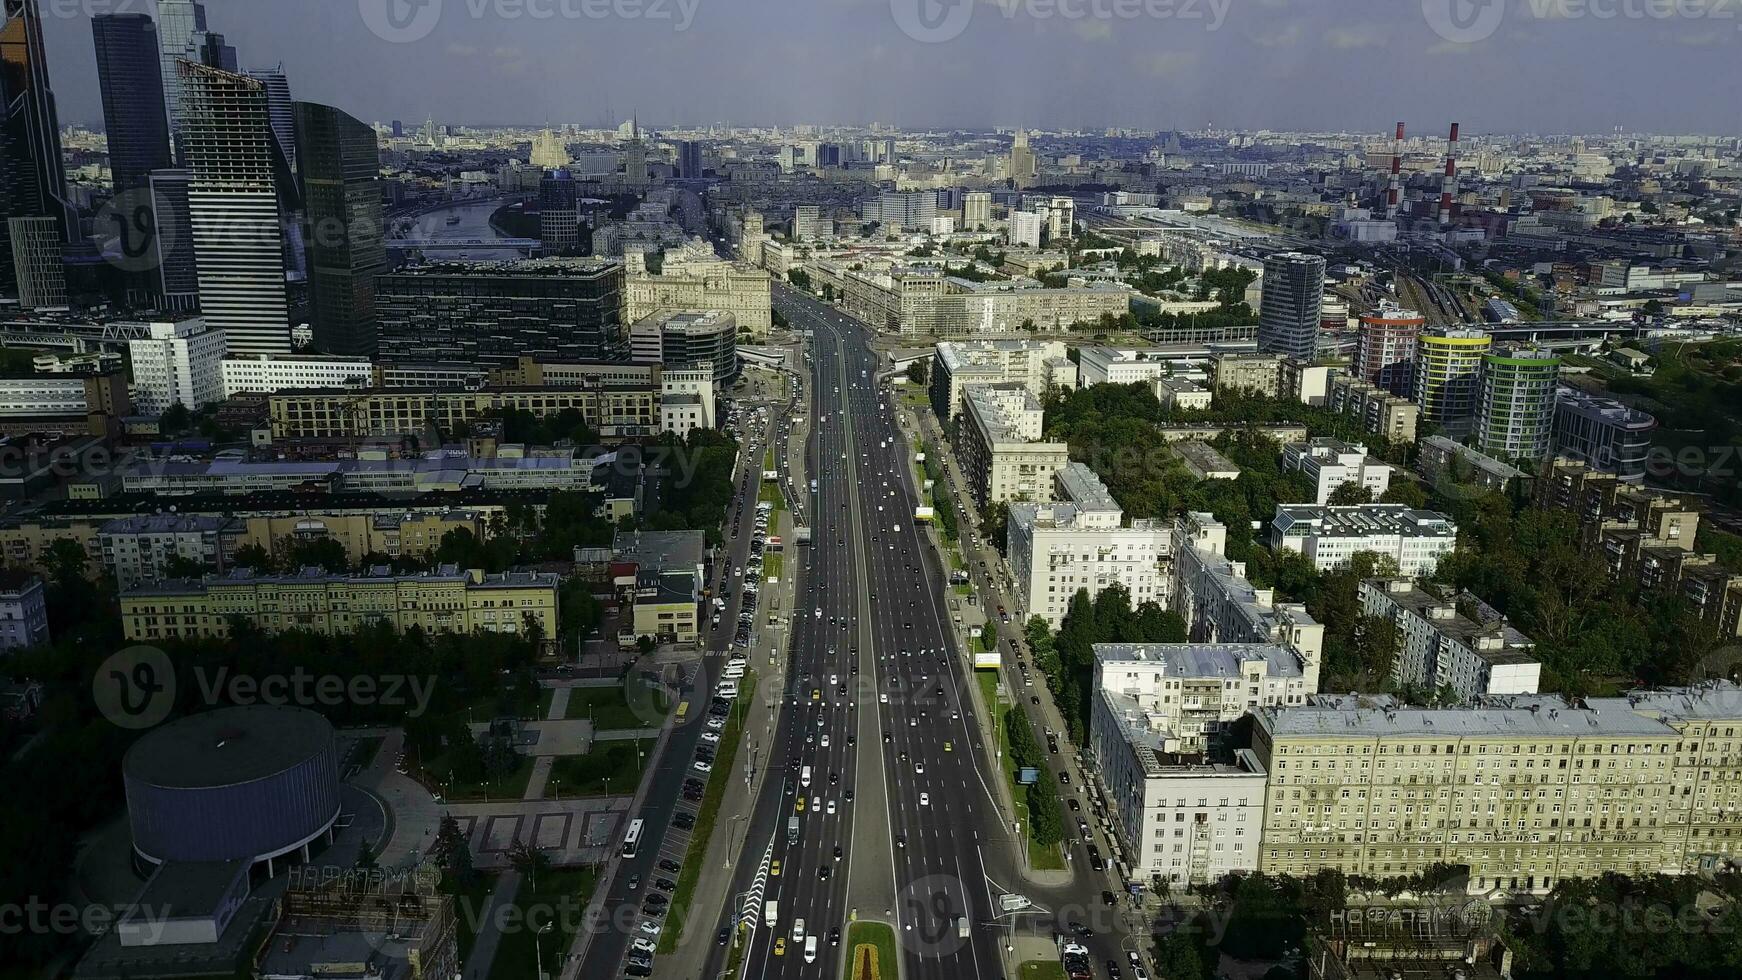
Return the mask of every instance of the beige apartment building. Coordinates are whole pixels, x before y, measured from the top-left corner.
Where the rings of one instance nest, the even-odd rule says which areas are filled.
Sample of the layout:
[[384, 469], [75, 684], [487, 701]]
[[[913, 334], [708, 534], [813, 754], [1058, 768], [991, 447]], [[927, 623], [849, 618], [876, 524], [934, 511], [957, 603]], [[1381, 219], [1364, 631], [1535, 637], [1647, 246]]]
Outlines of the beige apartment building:
[[1562, 880], [1610, 873], [1676, 874], [1709, 869], [1742, 856], [1742, 689], [1725, 684], [1571, 703], [1552, 695], [1519, 695], [1484, 698], [1474, 706], [1442, 709], [1405, 708], [1385, 697], [1322, 696], [1306, 707], [1256, 708], [1253, 749], [1268, 774], [1261, 869], [1305, 876], [1322, 869], [1378, 878], [1416, 874], [1436, 864], [1468, 865], [1471, 891], [1498, 889], [1544, 892]]
[[617, 439], [650, 436], [659, 432], [662, 394], [658, 385], [600, 385], [593, 387], [498, 387], [477, 391], [441, 390], [324, 390], [279, 392], [268, 399], [269, 419], [273, 438], [346, 438], [395, 437], [422, 432], [433, 425], [445, 433], [513, 408], [542, 417], [574, 409], [604, 438]]
[[704, 250], [683, 250], [669, 252], [659, 274], [647, 270], [644, 255], [635, 251], [625, 255], [624, 323], [635, 323], [656, 313], [722, 311], [732, 316], [740, 327], [755, 331], [766, 331], [772, 327], [772, 278], [768, 271], [751, 264], [714, 258]]
[[1070, 464], [1068, 444], [1041, 441], [1044, 412], [1034, 395], [1018, 384], [968, 386], [963, 395], [964, 411], [957, 424], [958, 459], [979, 508], [998, 502], [1050, 499], [1055, 474]]
[[525, 633], [534, 623], [547, 641], [558, 633], [557, 598], [559, 576], [547, 573], [515, 572], [493, 574], [447, 566], [431, 574], [334, 576], [315, 569], [293, 576], [258, 576], [244, 569], [196, 580], [170, 580], [126, 591], [119, 597], [125, 636], [129, 641], [148, 642], [178, 638], [227, 638], [232, 618], [240, 618], [270, 633], [298, 629], [327, 634], [343, 633], [385, 620], [401, 631], [417, 627], [430, 632], [476, 632]]

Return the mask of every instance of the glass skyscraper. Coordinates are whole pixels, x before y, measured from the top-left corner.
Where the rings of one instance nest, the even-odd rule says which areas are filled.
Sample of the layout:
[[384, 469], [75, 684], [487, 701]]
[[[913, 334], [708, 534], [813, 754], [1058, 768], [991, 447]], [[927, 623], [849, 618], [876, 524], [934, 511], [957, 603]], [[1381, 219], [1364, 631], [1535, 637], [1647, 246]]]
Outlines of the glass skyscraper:
[[[0, 292], [12, 292], [18, 285], [12, 246], [11, 219], [52, 218], [62, 243], [78, 228], [77, 210], [69, 203], [58, 133], [58, 121], [45, 58], [37, 0], [3, 0], [4, 21], [0, 28], [0, 222], [7, 225], [0, 237]], [[40, 223], [31, 222], [28, 235], [20, 228], [20, 236], [40, 241]]]
[[111, 168], [116, 195], [145, 186], [150, 172], [173, 165], [159, 58], [159, 40], [154, 22], [146, 14], [113, 14], [93, 17], [92, 29]]
[[306, 235], [312, 326], [316, 346], [328, 354], [373, 357], [377, 352], [377, 324], [375, 306], [375, 277], [386, 268], [378, 144], [374, 128], [333, 107], [298, 101], [294, 105], [295, 144], [300, 158], [298, 165], [308, 223]]

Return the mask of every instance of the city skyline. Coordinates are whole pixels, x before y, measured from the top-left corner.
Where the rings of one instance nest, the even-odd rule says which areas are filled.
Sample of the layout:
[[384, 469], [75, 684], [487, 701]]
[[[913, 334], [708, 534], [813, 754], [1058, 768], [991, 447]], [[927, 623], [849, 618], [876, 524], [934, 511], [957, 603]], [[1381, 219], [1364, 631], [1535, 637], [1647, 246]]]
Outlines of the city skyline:
[[[401, 32], [377, 15], [388, 0], [322, 0], [293, 6], [236, 0], [207, 7], [212, 28], [243, 53], [244, 68], [283, 63], [305, 97], [344, 108], [361, 119], [424, 118], [477, 125], [553, 121], [610, 126], [634, 114], [666, 124], [778, 125], [880, 122], [910, 128], [1139, 128], [1381, 132], [1396, 118], [1466, 118], [1470, 133], [1734, 132], [1742, 119], [1723, 79], [1736, 80], [1742, 11], [1698, 3], [1666, 18], [1648, 4], [1528, 0], [1488, 5], [1503, 14], [1498, 23], [1447, 21], [1436, 10], [1454, 2], [1155, 0], [981, 0], [966, 7], [937, 0], [843, 0], [803, 5], [785, 0], [750, 11], [694, 0], [548, 0], [428, 0]], [[87, 15], [53, 7], [44, 11], [44, 32], [63, 122], [99, 125], [102, 117]], [[910, 15], [921, 4], [934, 16], [967, 10], [964, 28], [944, 19], [938, 34]], [[793, 84], [798, 79], [853, 78], [853, 85]]]

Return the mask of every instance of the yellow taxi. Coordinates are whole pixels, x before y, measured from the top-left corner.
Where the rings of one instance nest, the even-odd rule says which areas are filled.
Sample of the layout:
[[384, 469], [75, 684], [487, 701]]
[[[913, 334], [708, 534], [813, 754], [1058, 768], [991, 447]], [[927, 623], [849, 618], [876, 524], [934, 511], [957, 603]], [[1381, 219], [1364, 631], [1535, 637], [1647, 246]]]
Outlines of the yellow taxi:
[[778, 877], [781, 873], [781, 862], [778, 860], [773, 860], [770, 866], [770, 877]]
[[820, 689], [813, 689], [812, 696], [812, 701], [815, 702], [820, 701], [821, 694], [820, 693]]
[[803, 813], [805, 810], [805, 800], [802, 796], [796, 799], [796, 812]]
[[943, 750], [947, 753], [953, 752], [953, 746], [950, 741], [946, 741], [943, 746]]
[[786, 942], [785, 937], [778, 937], [773, 950], [775, 956], [784, 956], [786, 949]]

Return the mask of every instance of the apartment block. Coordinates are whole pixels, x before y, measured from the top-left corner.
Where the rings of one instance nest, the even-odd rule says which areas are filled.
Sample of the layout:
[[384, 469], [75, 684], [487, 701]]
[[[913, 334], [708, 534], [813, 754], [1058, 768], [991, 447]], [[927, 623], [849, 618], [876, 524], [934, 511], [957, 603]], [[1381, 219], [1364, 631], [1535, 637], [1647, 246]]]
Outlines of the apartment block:
[[935, 415], [947, 428], [961, 413], [963, 391], [968, 385], [1019, 383], [1037, 398], [1043, 397], [1051, 384], [1050, 360], [1066, 358], [1067, 348], [1062, 342], [980, 341], [941, 342], [936, 345], [929, 373], [930, 404]]
[[220, 364], [223, 396], [228, 399], [242, 393], [272, 394], [283, 390], [338, 388], [370, 388], [376, 368], [368, 358], [282, 355], [256, 355], [225, 358]]
[[1281, 645], [1294, 653], [1300, 664], [1303, 692], [1310, 694], [1317, 691], [1324, 644], [1324, 627], [1308, 614], [1303, 604], [1276, 602], [1274, 590], [1256, 588], [1247, 580], [1244, 563], [1231, 561], [1226, 555], [1226, 528], [1207, 513], [1189, 513], [1176, 522], [1171, 552], [1173, 564], [1171, 595], [1172, 609], [1185, 620], [1190, 640], [1200, 643]]
[[1434, 511], [1415, 510], [1401, 504], [1373, 504], [1343, 507], [1279, 504], [1270, 529], [1269, 544], [1273, 552], [1294, 551], [1306, 557], [1320, 573], [1346, 568], [1357, 553], [1371, 552], [1394, 560], [1401, 575], [1414, 578], [1431, 575], [1443, 556], [1455, 550], [1458, 526], [1446, 515]]
[[1316, 438], [1303, 443], [1292, 443], [1282, 447], [1282, 470], [1302, 473], [1316, 486], [1315, 504], [1324, 505], [1341, 486], [1353, 484], [1364, 487], [1375, 502], [1388, 490], [1393, 468], [1369, 456], [1365, 445], [1345, 443], [1331, 438]]
[[1445, 482], [1474, 486], [1497, 492], [1507, 492], [1516, 484], [1530, 481], [1530, 475], [1515, 467], [1442, 436], [1435, 435], [1421, 441], [1418, 454], [1418, 468], [1424, 478], [1435, 484]]
[[1284, 355], [1276, 353], [1240, 353], [1220, 352], [1212, 355], [1210, 372], [1211, 386], [1216, 393], [1249, 391], [1268, 397], [1278, 397], [1281, 390], [1281, 369]]
[[445, 434], [513, 408], [544, 418], [572, 409], [605, 438], [617, 440], [650, 436], [659, 432], [661, 391], [657, 384], [596, 384], [587, 388], [496, 386], [476, 391], [424, 389], [302, 390], [277, 392], [267, 400], [272, 438], [395, 438], [427, 432], [432, 427]]
[[1622, 482], [1637, 484], [1644, 482], [1657, 420], [1649, 414], [1629, 407], [1618, 401], [1594, 396], [1568, 388], [1557, 390], [1553, 413], [1553, 450], [1556, 455], [1587, 463], [1598, 472], [1614, 473]]
[[1571, 702], [1545, 695], [1496, 696], [1467, 707], [1432, 709], [1404, 707], [1387, 698], [1323, 697], [1306, 706], [1256, 708], [1253, 751], [1268, 774], [1261, 870], [1305, 876], [1322, 869], [1379, 878], [1420, 873], [1436, 863], [1467, 865], [1471, 892], [1498, 889], [1545, 893], [1561, 881], [1605, 874], [1678, 874], [1707, 870], [1735, 860], [1742, 849], [1742, 691], [1732, 683]]
[[11, 568], [0, 570], [0, 651], [24, 649], [46, 643], [50, 638], [43, 580], [38, 574]]
[[1107, 691], [1097, 691], [1091, 717], [1090, 749], [1113, 808], [1116, 828], [1134, 862], [1131, 872], [1137, 877], [1159, 877], [1175, 885], [1214, 882], [1229, 874], [1258, 871], [1262, 832], [1265, 773], [1255, 754], [1246, 749], [1235, 750], [1232, 763], [1213, 762], [1207, 756], [1179, 752], [1163, 717], [1148, 712], [1138, 699]]
[[1098, 345], [1079, 348], [1079, 383], [1082, 388], [1102, 384], [1129, 384], [1141, 382], [1155, 382], [1168, 376], [1170, 372], [1170, 359], [1161, 352], [1132, 349], [1119, 349]]
[[1534, 641], [1511, 626], [1501, 614], [1468, 592], [1445, 598], [1409, 578], [1365, 579], [1358, 589], [1364, 614], [1393, 623], [1398, 633], [1398, 647], [1391, 674], [1395, 682], [1433, 691], [1450, 688], [1462, 701], [1489, 694], [1533, 694], [1539, 690], [1541, 665], [1533, 655]]
[[1007, 554], [1021, 620], [1038, 615], [1057, 629], [1077, 591], [1086, 589], [1092, 598], [1116, 584], [1126, 587], [1134, 606], [1153, 601], [1167, 606], [1168, 579], [1163, 570], [1171, 539], [1170, 530], [1159, 521], [1136, 520], [1125, 526], [1124, 515], [1105, 486], [1086, 465], [1073, 462], [1057, 473], [1059, 495], [1069, 502], [1011, 503], [1007, 531]]
[[1349, 377], [1335, 377], [1331, 381], [1326, 404], [1333, 411], [1359, 419], [1368, 434], [1384, 437], [1394, 442], [1412, 442], [1416, 440], [1420, 409], [1414, 402], [1394, 394], [1372, 383]]
[[261, 576], [244, 569], [200, 579], [169, 580], [135, 587], [119, 596], [125, 635], [130, 641], [149, 642], [174, 638], [226, 638], [236, 617], [268, 632], [299, 630], [328, 634], [342, 633], [383, 621], [402, 631], [416, 627], [431, 632], [471, 633], [475, 631], [524, 634], [535, 630], [547, 641], [558, 634], [557, 593], [560, 577], [552, 573], [516, 572], [494, 574], [445, 566], [431, 573], [397, 576], [382, 568], [363, 575], [333, 575], [314, 568], [292, 576]]
[[1025, 388], [1015, 384], [969, 386], [964, 393], [964, 412], [956, 427], [958, 458], [978, 507], [984, 508], [997, 502], [1047, 500], [1055, 474], [1070, 463], [1068, 445], [1041, 441], [1044, 412], [1037, 398]]
[[143, 582], [157, 582], [171, 574], [173, 561], [193, 564], [204, 570], [221, 572], [227, 569], [243, 538], [244, 528], [240, 521], [217, 515], [179, 514], [153, 514], [111, 520], [99, 529], [97, 538], [104, 566], [114, 577], [118, 588], [125, 591]]

